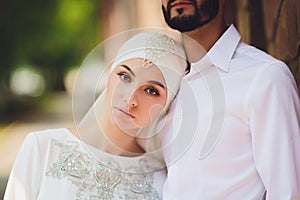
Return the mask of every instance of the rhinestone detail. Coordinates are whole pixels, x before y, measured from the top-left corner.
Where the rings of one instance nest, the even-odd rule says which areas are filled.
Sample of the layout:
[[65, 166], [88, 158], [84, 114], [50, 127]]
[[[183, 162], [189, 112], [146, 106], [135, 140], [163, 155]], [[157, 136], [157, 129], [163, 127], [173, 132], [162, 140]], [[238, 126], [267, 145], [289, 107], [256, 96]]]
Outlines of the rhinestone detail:
[[144, 67], [147, 68], [148, 68], [159, 59], [163, 56], [165, 56], [169, 54], [170, 52], [174, 52], [175, 50], [175, 41], [167, 36], [162, 34], [157, 33], [152, 36], [146, 39], [145, 48], [146, 59], [144, 61]]
[[137, 166], [131, 166], [125, 169], [121, 168], [119, 163], [111, 158], [103, 160], [98, 160], [92, 157], [87, 153], [82, 152], [78, 149], [79, 145], [76, 141], [71, 141], [64, 143], [53, 139], [51, 144], [55, 147], [59, 149], [59, 155], [57, 161], [51, 164], [50, 165], [46, 175], [57, 179], [63, 179], [67, 180], [77, 187], [76, 199], [96, 200], [107, 200], [116, 199], [137, 200], [141, 199], [152, 200], [158, 200], [159, 198], [158, 192], [152, 186], [154, 179], [154, 173], [158, 171], [150, 167], [146, 159], [140, 159]]

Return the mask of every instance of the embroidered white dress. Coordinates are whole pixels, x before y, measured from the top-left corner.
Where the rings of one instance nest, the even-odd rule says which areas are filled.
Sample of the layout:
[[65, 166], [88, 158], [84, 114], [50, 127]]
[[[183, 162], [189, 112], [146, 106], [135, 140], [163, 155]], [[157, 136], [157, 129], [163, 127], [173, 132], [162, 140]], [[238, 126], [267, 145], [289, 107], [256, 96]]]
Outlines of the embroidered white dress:
[[63, 199], [145, 199], [161, 199], [161, 192], [166, 175], [166, 170], [158, 167], [163, 165], [156, 159], [147, 157], [144, 155], [133, 157], [127, 157], [112, 155], [94, 148], [85, 144], [70, 133], [68, 129], [50, 129], [48, 130], [30, 133], [26, 138], [17, 157], [12, 170], [7, 186], [4, 199], [9, 200], [17, 199], [18, 200], [29, 200], [40, 199], [44, 200]]

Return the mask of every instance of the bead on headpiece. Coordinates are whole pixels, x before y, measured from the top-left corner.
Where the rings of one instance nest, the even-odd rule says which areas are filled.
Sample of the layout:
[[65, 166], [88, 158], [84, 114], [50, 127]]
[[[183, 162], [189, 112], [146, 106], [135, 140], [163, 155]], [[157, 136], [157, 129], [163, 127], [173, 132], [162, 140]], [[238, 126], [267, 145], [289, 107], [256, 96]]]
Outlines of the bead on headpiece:
[[146, 38], [145, 47], [145, 51], [146, 57], [144, 60], [143, 67], [147, 69], [147, 68], [151, 67], [153, 63], [157, 62], [160, 57], [168, 55], [170, 52], [174, 52], [175, 50], [175, 41], [172, 39], [164, 35], [157, 33], [148, 38]]

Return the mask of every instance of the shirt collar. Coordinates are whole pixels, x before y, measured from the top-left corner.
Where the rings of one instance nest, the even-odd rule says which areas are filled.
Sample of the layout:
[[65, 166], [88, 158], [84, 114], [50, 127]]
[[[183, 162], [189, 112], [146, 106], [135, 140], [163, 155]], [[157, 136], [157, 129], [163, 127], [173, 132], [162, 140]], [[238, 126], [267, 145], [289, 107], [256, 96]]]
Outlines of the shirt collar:
[[241, 37], [239, 33], [234, 26], [235, 25], [230, 25], [226, 31], [224, 33], [213, 46], [202, 59], [192, 65], [192, 66], [196, 68], [196, 71], [200, 71], [204, 68], [214, 65], [219, 68], [226, 72], [230, 71], [229, 70], [230, 62], [237, 47]]

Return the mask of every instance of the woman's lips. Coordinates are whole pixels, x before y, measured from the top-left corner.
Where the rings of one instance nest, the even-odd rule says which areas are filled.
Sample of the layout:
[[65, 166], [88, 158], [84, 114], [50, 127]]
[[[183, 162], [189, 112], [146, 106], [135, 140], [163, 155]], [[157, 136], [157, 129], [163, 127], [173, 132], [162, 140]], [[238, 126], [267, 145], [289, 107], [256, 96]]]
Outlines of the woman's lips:
[[177, 7], [175, 8], [183, 7], [189, 5], [193, 4], [192, 3], [191, 1], [174, 1], [174, 2], [170, 4], [171, 8]]
[[116, 109], [128, 116], [132, 118], [135, 118], [135, 116], [134, 116], [124, 109], [116, 107], [115, 106]]

